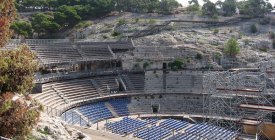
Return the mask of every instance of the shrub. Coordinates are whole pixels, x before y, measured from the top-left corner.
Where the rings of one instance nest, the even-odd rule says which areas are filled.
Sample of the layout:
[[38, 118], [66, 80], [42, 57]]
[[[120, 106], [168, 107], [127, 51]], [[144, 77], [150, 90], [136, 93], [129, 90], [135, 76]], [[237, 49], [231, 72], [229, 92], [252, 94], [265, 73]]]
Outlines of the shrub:
[[149, 24], [155, 24], [156, 22], [156, 20], [154, 19], [150, 19], [149, 22]]
[[270, 39], [274, 39], [275, 37], [275, 33], [273, 32], [271, 32], [269, 36], [270, 36]]
[[197, 53], [196, 58], [196, 59], [201, 60], [202, 58], [202, 54], [201, 53]]
[[120, 26], [126, 24], [128, 22], [124, 19], [119, 19], [117, 25]]
[[137, 63], [136, 63], [133, 68], [136, 69], [140, 69], [140, 65]]
[[175, 60], [172, 62], [168, 63], [168, 66], [173, 70], [183, 69], [185, 66], [185, 64], [182, 60], [178, 59], [176, 60]]
[[81, 21], [83, 22], [79, 22], [75, 27], [78, 29], [82, 28], [86, 28], [92, 25], [93, 23], [90, 21]]
[[122, 34], [116, 31], [115, 30], [112, 34], [112, 36], [116, 37], [117, 36], [121, 35]]
[[135, 23], [138, 23], [140, 19], [139, 18], [135, 18]]
[[108, 36], [104, 35], [103, 34], [103, 39], [108, 39]]
[[31, 131], [37, 123], [39, 119], [40, 113], [38, 112], [40, 112], [39, 108], [35, 107], [38, 106], [33, 102], [29, 105], [25, 102], [17, 100], [16, 101], [12, 101], [13, 94], [11, 93], [5, 93], [0, 96], [0, 104], [1, 108], [0, 113], [0, 124], [1, 128], [0, 131], [0, 135], [8, 138], [21, 139], [26, 139], [26, 138], [31, 132]]
[[214, 29], [213, 33], [215, 34], [219, 33], [219, 29]]
[[263, 52], [267, 52], [268, 49], [264, 47], [265, 48], [259, 48], [259, 50]]
[[248, 45], [250, 41], [249, 39], [245, 39], [244, 41], [245, 45]]
[[214, 19], [218, 19], [218, 16], [219, 15], [215, 14], [211, 17]]
[[143, 65], [143, 69], [146, 69], [149, 65], [148, 61], [147, 63], [146, 61]]
[[238, 43], [237, 40], [238, 39], [232, 38], [230, 39], [229, 39], [225, 45], [224, 51], [226, 55], [231, 56], [229, 57], [234, 57], [240, 52], [240, 48]]
[[253, 23], [250, 27], [251, 34], [252, 33], [254, 33], [258, 32], [258, 29], [256, 25], [254, 24]]

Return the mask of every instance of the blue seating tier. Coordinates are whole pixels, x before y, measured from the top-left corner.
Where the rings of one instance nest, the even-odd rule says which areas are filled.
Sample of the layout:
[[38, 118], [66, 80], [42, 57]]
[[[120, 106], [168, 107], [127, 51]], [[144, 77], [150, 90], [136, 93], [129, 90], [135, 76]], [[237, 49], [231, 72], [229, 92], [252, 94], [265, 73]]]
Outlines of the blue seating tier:
[[121, 99], [114, 99], [109, 101], [109, 102], [115, 110], [118, 115], [121, 116], [127, 116], [129, 115], [129, 111], [127, 106], [130, 102], [130, 99], [128, 98], [125, 98]]
[[142, 139], [147, 140], [159, 140], [164, 138], [168, 136], [169, 134], [170, 136], [171, 131], [163, 128], [159, 126], [151, 126], [153, 127], [149, 127], [144, 129], [140, 131], [135, 133], [134, 136], [135, 136]]
[[120, 121], [112, 123], [108, 123], [105, 125], [107, 129], [112, 130], [113, 133], [119, 134], [124, 135], [122, 134], [127, 134], [132, 133], [138, 129], [139, 129], [147, 125], [147, 123], [143, 121], [135, 119], [133, 119], [125, 117], [126, 118], [124, 118]]
[[180, 121], [172, 119], [168, 119], [160, 123], [160, 126], [170, 130], [174, 130], [178, 131], [188, 126], [189, 124], [188, 122]]
[[96, 102], [98, 103], [94, 103], [86, 105], [79, 107], [79, 111], [84, 115], [89, 118], [89, 120], [93, 123], [97, 122], [101, 120], [112, 118], [113, 116], [106, 106], [104, 102]]

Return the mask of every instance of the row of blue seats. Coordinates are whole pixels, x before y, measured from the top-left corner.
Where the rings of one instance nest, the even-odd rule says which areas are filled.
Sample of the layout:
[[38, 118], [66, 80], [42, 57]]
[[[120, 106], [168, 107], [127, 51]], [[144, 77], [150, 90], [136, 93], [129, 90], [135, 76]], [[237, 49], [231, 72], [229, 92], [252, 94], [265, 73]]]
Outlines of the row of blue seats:
[[112, 118], [113, 116], [112, 114], [105, 105], [105, 103], [103, 102], [96, 102], [98, 103], [94, 103], [87, 105], [86, 105], [79, 107], [79, 111], [84, 115], [89, 118], [90, 121], [94, 123], [101, 120]]
[[170, 136], [171, 131], [168, 130], [160, 127], [158, 126], [151, 126], [153, 127], [146, 128], [142, 130], [135, 133], [134, 136], [145, 140], [160, 140], [168, 136], [169, 134]]
[[178, 131], [184, 128], [185, 128], [190, 125], [188, 122], [180, 121], [172, 119], [168, 119], [160, 123], [160, 126], [171, 130], [175, 130]]
[[196, 135], [200, 137], [215, 139], [225, 140], [232, 139], [238, 135], [235, 132], [219, 127], [211, 125], [204, 123], [202, 124], [198, 124], [194, 125], [186, 130], [186, 133], [191, 133]]
[[112, 123], [108, 123], [105, 125], [107, 129], [112, 130], [113, 133], [120, 134], [128, 134], [133, 132], [147, 125], [147, 123], [143, 121], [129, 118], [127, 117], [124, 118], [120, 121]]
[[178, 133], [173, 136], [165, 140], [202, 140], [199, 138], [197, 138], [198, 136], [192, 134], [184, 133]]
[[114, 99], [109, 101], [109, 102], [115, 110], [118, 115], [121, 116], [128, 116], [129, 114], [129, 112], [128, 107], [127, 107], [130, 102], [130, 99], [126, 98], [122, 99]]
[[157, 118], [148, 118], [144, 120], [149, 124], [154, 125], [160, 120]]

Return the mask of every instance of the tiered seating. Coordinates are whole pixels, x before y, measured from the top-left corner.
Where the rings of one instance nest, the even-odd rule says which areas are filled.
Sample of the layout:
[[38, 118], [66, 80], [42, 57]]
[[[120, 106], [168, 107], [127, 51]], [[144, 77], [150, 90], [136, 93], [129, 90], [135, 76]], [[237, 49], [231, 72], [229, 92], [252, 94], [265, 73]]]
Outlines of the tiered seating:
[[88, 125], [87, 121], [84, 120], [80, 115], [75, 112], [75, 110], [71, 109], [71, 110], [64, 112], [61, 117], [62, 119], [63, 120], [69, 124], [73, 124], [71, 125], [77, 124], [81, 126], [86, 126]]
[[148, 118], [144, 120], [149, 124], [154, 125], [160, 120], [157, 118]]
[[113, 57], [113, 56], [110, 51], [109, 52], [108, 46], [104, 46], [98, 45], [100, 46], [91, 45], [93, 46], [89, 45], [78, 45], [80, 46], [79, 48], [83, 55], [90, 59], [112, 59]]
[[134, 136], [135, 136], [142, 139], [147, 140], [159, 140], [164, 138], [168, 136], [169, 134], [170, 136], [171, 131], [168, 130], [160, 127], [158, 126], [151, 126], [153, 127], [146, 128], [142, 130], [135, 133]]
[[197, 138], [215, 139], [220, 139], [224, 140], [233, 139], [236, 137], [236, 133], [232, 131], [219, 127], [211, 125], [204, 123], [202, 124], [198, 124], [194, 125], [186, 130], [185, 132], [189, 134], [193, 134], [197, 136]]
[[96, 102], [98, 103], [94, 103], [86, 105], [79, 107], [79, 111], [84, 115], [89, 118], [90, 121], [94, 123], [101, 120], [107, 119], [113, 117], [111, 113], [107, 108], [108, 107], [106, 107], [104, 102]]
[[47, 63], [55, 63], [64, 62], [79, 61], [83, 59], [81, 55], [78, 51], [77, 49], [73, 48], [74, 47], [70, 44], [56, 44], [52, 45], [53, 44], [49, 45], [45, 45], [33, 46], [32, 49], [36, 52], [38, 57], [42, 62]]
[[32, 97], [36, 99], [42, 103], [44, 105], [52, 108], [56, 108], [58, 109], [62, 108], [62, 106], [67, 104], [66, 99], [63, 98], [57, 93], [56, 92], [53, 88], [53, 85], [51, 84], [45, 84], [41, 87], [43, 88], [43, 92], [38, 94], [33, 94]]
[[190, 125], [189, 124], [188, 122], [180, 121], [172, 119], [168, 119], [160, 123], [160, 126], [170, 130], [174, 130], [178, 131]]
[[119, 84], [118, 81], [117, 81], [115, 76], [104, 76], [102, 77], [97, 77], [93, 79], [97, 82], [97, 83], [101, 92], [106, 93], [111, 93], [108, 91], [112, 90], [116, 90], [117, 92], [119, 88]]
[[193, 134], [183, 133], [178, 133], [174, 135], [175, 136], [170, 137], [167, 139], [165, 140], [199, 140], [201, 139], [197, 138], [197, 136]]
[[75, 80], [63, 81], [57, 82], [53, 84], [55, 89], [56, 89], [63, 93], [64, 97], [70, 100], [71, 101], [78, 101], [87, 100], [92, 98], [99, 97], [99, 93], [97, 91], [95, 87], [94, 88], [90, 80], [91, 79], [81, 79], [79, 80]]
[[133, 87], [133, 91], [142, 92], [144, 91], [144, 81], [145, 83], [144, 78], [145, 78], [144, 74], [129, 74], [128, 76], [129, 80], [131, 83]]
[[127, 106], [130, 102], [130, 99], [126, 98], [122, 99], [118, 99], [110, 100], [109, 102], [115, 110], [118, 115], [121, 116], [125, 116], [129, 115], [129, 111]]
[[135, 119], [133, 119], [125, 117], [126, 118], [124, 118], [120, 121], [114, 123], [110, 123], [106, 124], [106, 128], [117, 134], [122, 134], [120, 135], [132, 133], [136, 131], [136, 130], [146, 126], [147, 123], [143, 121]]

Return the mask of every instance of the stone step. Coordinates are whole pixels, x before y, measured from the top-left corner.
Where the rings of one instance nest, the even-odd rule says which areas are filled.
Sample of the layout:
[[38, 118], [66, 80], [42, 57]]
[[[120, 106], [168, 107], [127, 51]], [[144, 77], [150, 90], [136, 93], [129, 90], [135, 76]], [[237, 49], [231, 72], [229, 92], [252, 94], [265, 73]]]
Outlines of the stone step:
[[114, 117], [119, 117], [119, 116], [111, 104], [107, 102], [105, 102], [105, 105], [109, 110]]

